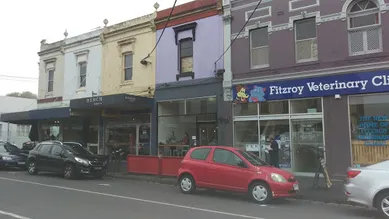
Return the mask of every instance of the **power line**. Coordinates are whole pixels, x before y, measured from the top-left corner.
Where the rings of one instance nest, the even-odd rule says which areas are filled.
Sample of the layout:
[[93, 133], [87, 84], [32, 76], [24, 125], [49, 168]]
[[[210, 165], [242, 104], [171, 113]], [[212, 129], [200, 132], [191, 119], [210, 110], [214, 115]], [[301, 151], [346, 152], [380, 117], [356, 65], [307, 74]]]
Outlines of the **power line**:
[[1, 78], [0, 76], [0, 81], [3, 80], [13, 81], [26, 82], [30, 82], [37, 83], [37, 81], [32, 79], [23, 79], [9, 78]]
[[0, 77], [12, 78], [19, 79], [27, 79], [34, 80], [38, 80], [38, 78], [32, 77], [17, 76], [7, 75], [0, 75]]
[[215, 67], [215, 71], [216, 69], [216, 65], [219, 60], [224, 57], [225, 53], [229, 50], [238, 37], [244, 29], [256, 11], [259, 7], [262, 1], [263, 0], [260, 0], [248, 18], [244, 24], [241, 29], [238, 33], [234, 38], [230, 44], [225, 50], [219, 58], [215, 61], [214, 65]]
[[167, 28], [168, 22], [169, 22], [172, 15], [172, 14], [177, 2], [177, 0], [175, 0], [175, 1], [169, 15], [164, 27], [161, 33], [161, 34], [158, 39], [154, 47], [150, 53], [144, 58], [141, 60], [144, 60], [149, 57], [150, 57], [150, 56], [154, 51], [159, 43], [163, 35], [166, 28]]

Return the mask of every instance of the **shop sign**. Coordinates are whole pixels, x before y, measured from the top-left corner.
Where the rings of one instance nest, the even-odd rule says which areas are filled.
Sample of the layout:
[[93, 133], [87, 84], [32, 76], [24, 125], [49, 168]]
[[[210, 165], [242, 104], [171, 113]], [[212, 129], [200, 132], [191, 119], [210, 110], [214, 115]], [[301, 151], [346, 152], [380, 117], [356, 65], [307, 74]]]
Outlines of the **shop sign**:
[[85, 100], [86, 104], [92, 104], [96, 106], [98, 105], [102, 105], [103, 103], [103, 97], [99, 96], [101, 97], [94, 97], [86, 98]]
[[291, 99], [313, 97], [331, 96], [336, 94], [343, 95], [348, 95], [366, 93], [389, 92], [389, 70], [383, 71], [359, 73], [327, 76], [294, 80], [288, 80], [255, 84], [237, 85], [233, 87], [233, 98], [235, 103], [259, 102], [263, 101], [272, 100]]

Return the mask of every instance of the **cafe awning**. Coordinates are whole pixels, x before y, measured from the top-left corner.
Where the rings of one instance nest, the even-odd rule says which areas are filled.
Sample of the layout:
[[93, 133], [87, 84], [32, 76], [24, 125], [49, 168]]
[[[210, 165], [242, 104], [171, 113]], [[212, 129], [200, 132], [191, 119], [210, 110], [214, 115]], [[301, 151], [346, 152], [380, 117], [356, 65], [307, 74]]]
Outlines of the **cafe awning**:
[[76, 99], [70, 100], [70, 108], [75, 109], [117, 109], [129, 111], [135, 110], [139, 110], [148, 109], [152, 107], [153, 103], [153, 98], [132, 95], [126, 94], [114, 94], [116, 95], [97, 96], [86, 98]]
[[39, 109], [26, 111], [7, 113], [1, 114], [0, 120], [3, 122], [7, 122], [17, 124], [30, 124], [35, 121], [39, 120], [58, 119], [62, 118], [66, 118], [70, 116], [70, 108], [68, 107], [61, 107], [59, 108], [55, 108]]

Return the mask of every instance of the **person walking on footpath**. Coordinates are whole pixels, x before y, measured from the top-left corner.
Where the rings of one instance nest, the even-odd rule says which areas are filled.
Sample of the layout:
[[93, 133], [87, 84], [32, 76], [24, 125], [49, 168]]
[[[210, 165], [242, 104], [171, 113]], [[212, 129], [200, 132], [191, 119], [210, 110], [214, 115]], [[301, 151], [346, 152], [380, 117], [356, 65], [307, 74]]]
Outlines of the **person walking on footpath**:
[[270, 164], [275, 167], [279, 168], [279, 146], [273, 135], [271, 135], [270, 137], [269, 135], [270, 146], [271, 150], [269, 151], [270, 159]]

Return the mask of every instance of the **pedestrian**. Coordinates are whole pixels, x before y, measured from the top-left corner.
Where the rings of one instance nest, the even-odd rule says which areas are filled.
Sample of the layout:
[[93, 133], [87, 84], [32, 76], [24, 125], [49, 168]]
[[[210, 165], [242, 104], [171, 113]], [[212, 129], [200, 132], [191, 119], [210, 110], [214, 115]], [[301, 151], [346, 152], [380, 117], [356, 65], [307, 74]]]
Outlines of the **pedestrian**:
[[278, 168], [279, 166], [279, 146], [273, 135], [271, 135], [270, 137], [269, 135], [270, 146], [271, 150], [269, 151], [270, 159], [270, 164], [273, 166]]

